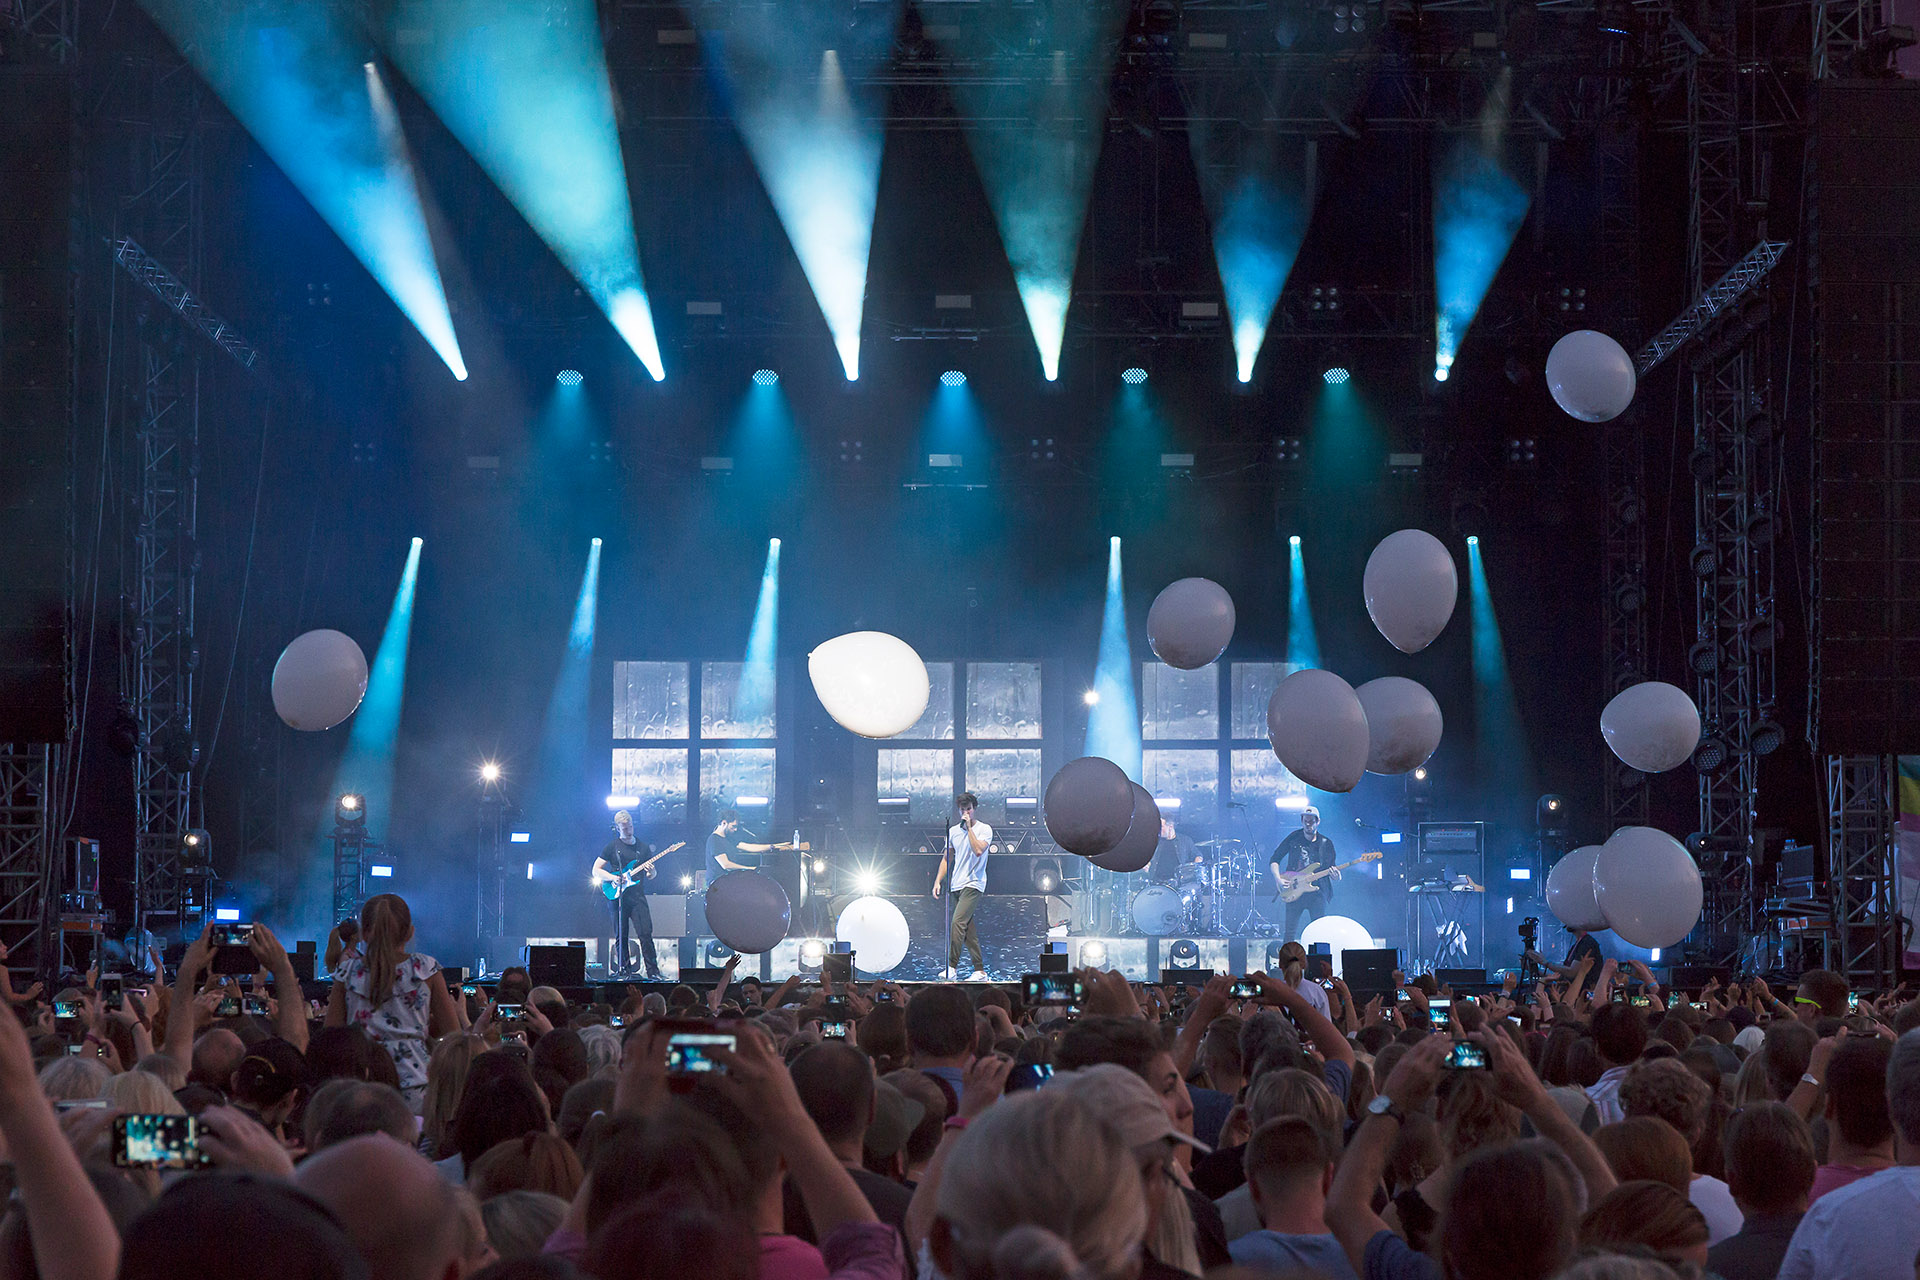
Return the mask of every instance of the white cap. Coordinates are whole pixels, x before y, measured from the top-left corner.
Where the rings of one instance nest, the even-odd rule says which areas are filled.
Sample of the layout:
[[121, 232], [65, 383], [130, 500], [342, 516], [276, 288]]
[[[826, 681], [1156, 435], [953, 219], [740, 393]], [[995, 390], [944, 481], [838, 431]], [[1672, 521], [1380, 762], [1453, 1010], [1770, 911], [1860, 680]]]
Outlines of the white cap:
[[1319, 810], [1311, 805], [1307, 805], [1301, 811], [1301, 816], [1303, 820], [1309, 816], [1317, 820], [1321, 817]]

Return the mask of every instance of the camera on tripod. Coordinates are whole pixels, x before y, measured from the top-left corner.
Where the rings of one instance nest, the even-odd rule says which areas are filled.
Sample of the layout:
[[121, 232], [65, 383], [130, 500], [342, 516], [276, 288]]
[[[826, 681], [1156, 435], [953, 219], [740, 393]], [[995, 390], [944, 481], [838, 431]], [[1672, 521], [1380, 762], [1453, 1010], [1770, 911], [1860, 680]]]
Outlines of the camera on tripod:
[[1537, 949], [1539, 922], [1538, 917], [1525, 917], [1518, 926], [1518, 933], [1523, 942], [1528, 949]]

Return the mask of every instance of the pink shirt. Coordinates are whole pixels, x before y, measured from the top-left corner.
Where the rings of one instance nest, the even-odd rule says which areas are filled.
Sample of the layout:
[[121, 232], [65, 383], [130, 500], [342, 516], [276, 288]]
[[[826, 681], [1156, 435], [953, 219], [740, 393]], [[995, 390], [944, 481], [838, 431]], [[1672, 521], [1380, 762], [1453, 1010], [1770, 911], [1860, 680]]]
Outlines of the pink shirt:
[[1809, 1205], [1824, 1195], [1880, 1171], [1880, 1168], [1873, 1168], [1828, 1164], [1818, 1166], [1809, 1195]]

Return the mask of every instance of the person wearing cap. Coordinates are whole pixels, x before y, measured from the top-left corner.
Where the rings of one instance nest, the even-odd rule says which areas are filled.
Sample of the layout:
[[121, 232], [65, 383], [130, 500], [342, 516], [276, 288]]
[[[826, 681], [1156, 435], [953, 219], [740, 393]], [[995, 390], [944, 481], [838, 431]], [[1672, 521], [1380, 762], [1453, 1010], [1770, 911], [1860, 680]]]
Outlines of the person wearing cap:
[[[884, 1160], [898, 1155], [924, 1114], [924, 1107], [874, 1077], [871, 1062], [862, 1051], [840, 1042], [822, 1042], [803, 1051], [791, 1064], [790, 1073], [803, 1106], [838, 1161], [845, 1167], [881, 1222], [902, 1230], [912, 1193], [905, 1185], [867, 1169], [864, 1158], [867, 1150], [876, 1147]], [[792, 1182], [785, 1189], [785, 1223], [788, 1233], [816, 1244], [815, 1232]]]
[[[1274, 850], [1270, 862], [1276, 897], [1282, 888], [1281, 875], [1333, 867], [1336, 860], [1333, 841], [1320, 833], [1320, 812], [1310, 804], [1301, 811], [1301, 828], [1287, 835]], [[1303, 913], [1311, 920], [1329, 913], [1333, 881], [1340, 878], [1340, 872], [1335, 868], [1330, 877], [1315, 881], [1311, 890], [1286, 905], [1283, 936], [1287, 940], [1295, 939]]]
[[1182, 1144], [1208, 1155], [1212, 1149], [1181, 1130], [1150, 1085], [1137, 1074], [1118, 1064], [1104, 1063], [1056, 1075], [1046, 1089], [1078, 1100], [1114, 1128], [1140, 1162], [1147, 1212], [1140, 1280], [1166, 1280], [1170, 1277], [1201, 1274], [1202, 1266], [1187, 1198], [1181, 1192], [1174, 1164], [1175, 1147]]
[[1296, 940], [1284, 943], [1277, 954], [1283, 980], [1302, 995], [1310, 1005], [1331, 1021], [1333, 1016], [1326, 990], [1319, 982], [1307, 979], [1308, 955], [1303, 945]]

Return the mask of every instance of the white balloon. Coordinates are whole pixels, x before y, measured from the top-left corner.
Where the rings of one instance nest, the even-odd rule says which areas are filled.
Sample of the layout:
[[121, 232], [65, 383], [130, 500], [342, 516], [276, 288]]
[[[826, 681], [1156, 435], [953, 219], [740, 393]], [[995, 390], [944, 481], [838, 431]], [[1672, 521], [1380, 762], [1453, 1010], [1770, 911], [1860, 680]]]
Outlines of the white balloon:
[[1174, 581], [1157, 595], [1147, 617], [1148, 642], [1156, 656], [1169, 666], [1189, 670], [1201, 668], [1218, 659], [1233, 636], [1236, 619], [1234, 604], [1226, 590], [1207, 578], [1193, 577]]
[[1597, 904], [1594, 886], [1594, 862], [1601, 849], [1597, 844], [1577, 848], [1563, 856], [1550, 870], [1546, 882], [1546, 896], [1549, 910], [1567, 928], [1597, 931], [1608, 928], [1607, 919]]
[[1088, 756], [1069, 761], [1049, 780], [1044, 799], [1044, 820], [1050, 834], [1059, 846], [1080, 856], [1093, 857], [1110, 851], [1126, 836], [1135, 812], [1135, 786], [1118, 765], [1101, 757]]
[[1422, 529], [1402, 529], [1385, 537], [1369, 556], [1363, 578], [1363, 591], [1368, 614], [1382, 635], [1400, 651], [1411, 654], [1426, 648], [1446, 626], [1457, 602], [1458, 576], [1452, 555], [1441, 541]]
[[909, 948], [910, 932], [907, 920], [899, 908], [885, 898], [870, 895], [857, 898], [843, 909], [836, 924], [836, 938], [851, 945], [855, 954], [855, 965], [861, 971], [873, 974], [885, 973], [897, 967], [905, 957]]
[[1702, 734], [1701, 717], [1690, 695], [1674, 685], [1658, 681], [1643, 681], [1620, 692], [1605, 706], [1600, 721], [1602, 734], [1616, 756], [1634, 769], [1648, 773], [1661, 773], [1689, 761]]
[[1569, 415], [1585, 422], [1603, 422], [1616, 417], [1630, 406], [1636, 390], [1637, 377], [1632, 359], [1615, 339], [1594, 330], [1577, 330], [1563, 335], [1552, 347], [1544, 369], [1552, 399]]
[[1367, 928], [1351, 918], [1335, 915], [1316, 917], [1302, 931], [1301, 940], [1303, 945], [1309, 947], [1324, 942], [1330, 947], [1334, 977], [1344, 977], [1344, 952], [1348, 950], [1369, 950], [1375, 948], [1375, 941]]
[[1103, 853], [1088, 858], [1093, 865], [1109, 871], [1127, 873], [1139, 871], [1148, 865], [1157, 849], [1160, 836], [1161, 813], [1153, 796], [1142, 786], [1132, 783], [1133, 797], [1132, 817], [1127, 832], [1115, 846]]
[[363, 651], [353, 639], [336, 630], [320, 629], [301, 634], [286, 646], [276, 663], [271, 679], [271, 697], [279, 718], [296, 730], [319, 731], [328, 729], [347, 719], [358, 708], [368, 685], [368, 665]]
[[867, 738], [885, 738], [901, 734], [918, 722], [927, 707], [931, 686], [925, 665], [915, 650], [905, 642], [884, 632], [864, 631], [844, 634], [820, 644], [808, 657], [809, 676], [822, 705], [836, 724]]
[[1444, 726], [1442, 713], [1432, 694], [1417, 681], [1390, 675], [1364, 683], [1355, 690], [1367, 719], [1370, 743], [1366, 771], [1386, 775], [1405, 774], [1428, 760], [1439, 745]]
[[1281, 682], [1270, 697], [1267, 715], [1270, 740], [1276, 755], [1289, 771], [1312, 787], [1329, 792], [1350, 792], [1365, 773], [1370, 747], [1367, 715], [1352, 687], [1332, 672], [1311, 668], [1294, 672]]
[[1669, 835], [1654, 828], [1633, 826], [1619, 828], [1597, 853], [1594, 863], [1594, 897], [1610, 928], [1627, 943], [1644, 948], [1667, 948], [1679, 944], [1699, 922], [1703, 901], [1703, 888], [1698, 867], [1686, 849]]

